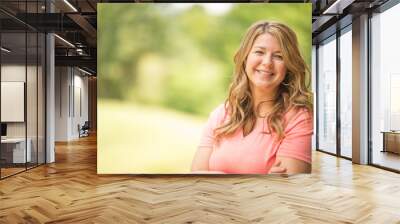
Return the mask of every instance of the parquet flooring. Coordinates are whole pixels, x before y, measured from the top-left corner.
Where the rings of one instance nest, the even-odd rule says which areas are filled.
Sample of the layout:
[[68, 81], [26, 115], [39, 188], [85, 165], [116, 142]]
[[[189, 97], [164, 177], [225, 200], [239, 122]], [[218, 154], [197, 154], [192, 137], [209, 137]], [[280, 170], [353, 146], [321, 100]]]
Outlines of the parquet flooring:
[[12, 168], [6, 167], [8, 168], [2, 167], [1, 170], [1, 175], [2, 177], [6, 177], [11, 175], [25, 170], [25, 167], [21, 168]]
[[368, 166], [352, 165], [351, 162], [318, 152], [313, 155], [313, 173], [309, 175], [297, 175], [285, 177], [277, 175], [247, 175], [243, 176], [235, 175], [218, 176], [214, 175], [160, 175], [156, 176], [136, 175], [96, 175], [96, 138], [92, 136], [79, 141], [56, 145], [56, 163], [42, 166], [0, 181], [0, 223], [374, 223], [400, 223], [400, 175]]

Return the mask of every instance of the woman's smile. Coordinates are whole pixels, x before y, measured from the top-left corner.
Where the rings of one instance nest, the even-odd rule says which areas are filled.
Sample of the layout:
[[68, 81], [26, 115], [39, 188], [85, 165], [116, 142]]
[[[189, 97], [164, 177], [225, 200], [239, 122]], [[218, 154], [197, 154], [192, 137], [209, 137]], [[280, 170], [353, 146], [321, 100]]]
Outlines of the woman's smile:
[[256, 69], [256, 71], [259, 75], [269, 77], [274, 75], [275, 74], [271, 71], [259, 69]]

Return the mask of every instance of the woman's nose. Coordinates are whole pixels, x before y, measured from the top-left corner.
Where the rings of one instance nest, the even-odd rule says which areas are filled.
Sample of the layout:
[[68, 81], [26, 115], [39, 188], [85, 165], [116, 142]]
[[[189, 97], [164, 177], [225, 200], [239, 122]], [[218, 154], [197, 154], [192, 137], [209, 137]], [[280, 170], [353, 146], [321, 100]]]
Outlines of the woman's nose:
[[267, 54], [263, 56], [262, 61], [262, 65], [269, 66], [273, 65], [272, 64], [272, 55], [268, 54]]

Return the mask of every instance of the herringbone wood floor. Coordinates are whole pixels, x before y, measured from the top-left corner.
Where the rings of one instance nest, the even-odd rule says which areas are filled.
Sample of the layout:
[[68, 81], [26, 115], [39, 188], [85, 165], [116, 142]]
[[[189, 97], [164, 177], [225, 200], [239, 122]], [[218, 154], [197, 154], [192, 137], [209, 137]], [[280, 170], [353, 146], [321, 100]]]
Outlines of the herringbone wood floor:
[[367, 166], [352, 165], [350, 161], [336, 158], [316, 151], [313, 156], [313, 175], [297, 175], [288, 177], [247, 175], [247, 176], [230, 175], [226, 176], [164, 175], [157, 176], [129, 175], [100, 176], [96, 174], [96, 137], [88, 137], [79, 141], [56, 145], [56, 163], [39, 167], [1, 181], [0, 182], [0, 223], [174, 223], [374, 223], [400, 223], [400, 175]]

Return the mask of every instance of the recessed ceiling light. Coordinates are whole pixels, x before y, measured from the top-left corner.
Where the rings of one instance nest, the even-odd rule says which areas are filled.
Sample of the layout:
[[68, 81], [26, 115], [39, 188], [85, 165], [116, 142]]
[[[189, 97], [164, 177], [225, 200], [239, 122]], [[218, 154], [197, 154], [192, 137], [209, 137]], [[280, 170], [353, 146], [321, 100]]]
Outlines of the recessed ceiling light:
[[10, 53], [12, 51], [4, 47], [1, 47], [1, 51], [3, 51], [7, 53]]
[[78, 11], [71, 3], [66, 0], [63, 1], [75, 12], [79, 12]]
[[329, 14], [342, 14], [344, 9], [354, 2], [356, 0], [337, 0], [327, 8], [322, 14], [326, 15]]
[[87, 71], [82, 69], [78, 67], [78, 71], [79, 70], [84, 73], [90, 76], [92, 76], [92, 74]]
[[75, 45], [74, 45], [65, 39], [60, 36], [56, 34], [53, 35], [65, 43], [73, 48], [75, 48]]

